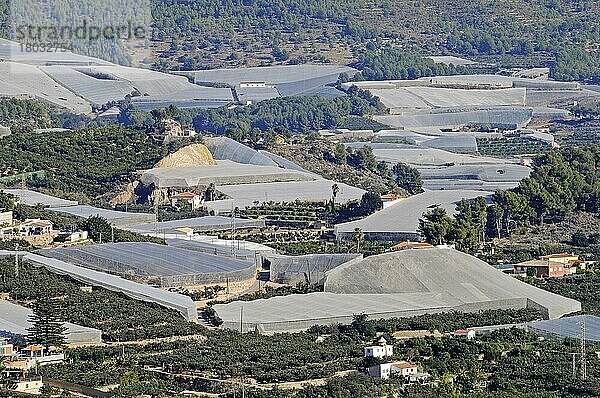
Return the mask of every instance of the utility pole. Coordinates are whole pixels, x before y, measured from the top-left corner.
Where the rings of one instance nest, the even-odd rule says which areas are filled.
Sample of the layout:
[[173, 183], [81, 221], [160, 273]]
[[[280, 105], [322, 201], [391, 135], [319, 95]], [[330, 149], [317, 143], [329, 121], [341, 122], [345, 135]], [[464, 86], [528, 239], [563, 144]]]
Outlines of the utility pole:
[[581, 366], [581, 379], [586, 381], [587, 377], [587, 371], [586, 348], [586, 340], [585, 319], [583, 315], [579, 319], [580, 329], [580, 344]]
[[234, 204], [232, 201], [231, 216], [231, 225], [232, 245], [232, 254], [235, 259], [236, 250], [235, 245], [236, 224], [236, 214]]
[[158, 236], [158, 232], [159, 206], [158, 198], [155, 197], [155, 218], [156, 216], [155, 225], [155, 236], [159, 237]]
[[18, 278], [19, 276], [19, 271], [18, 254], [19, 244], [17, 243], [15, 243], [15, 277]]
[[243, 333], [243, 305], [240, 309], [240, 333]]

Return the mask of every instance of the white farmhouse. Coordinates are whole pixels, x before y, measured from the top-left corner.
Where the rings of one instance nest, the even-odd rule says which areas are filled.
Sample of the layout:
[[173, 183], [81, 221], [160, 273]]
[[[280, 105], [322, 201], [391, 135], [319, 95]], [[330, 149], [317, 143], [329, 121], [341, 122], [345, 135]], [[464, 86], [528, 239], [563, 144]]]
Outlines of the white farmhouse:
[[408, 362], [402, 361], [401, 362], [385, 363], [378, 365], [373, 366], [368, 368], [368, 372], [371, 377], [386, 379], [390, 378], [392, 376], [398, 377], [402, 377], [410, 381], [415, 381], [418, 376], [418, 369], [417, 365]]
[[370, 357], [381, 358], [389, 356], [393, 356], [393, 345], [387, 345], [387, 342], [383, 336], [378, 340], [378, 344], [364, 348], [364, 357]]

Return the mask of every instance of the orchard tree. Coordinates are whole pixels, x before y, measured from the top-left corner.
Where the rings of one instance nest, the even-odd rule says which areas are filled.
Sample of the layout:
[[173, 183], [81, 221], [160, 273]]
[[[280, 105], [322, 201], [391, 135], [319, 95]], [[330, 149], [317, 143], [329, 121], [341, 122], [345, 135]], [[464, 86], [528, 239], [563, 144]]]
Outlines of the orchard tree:
[[85, 220], [80, 226], [84, 230], [88, 231], [89, 237], [96, 242], [103, 242], [110, 241], [113, 233], [113, 230], [109, 222], [103, 217], [98, 215], [94, 215]]

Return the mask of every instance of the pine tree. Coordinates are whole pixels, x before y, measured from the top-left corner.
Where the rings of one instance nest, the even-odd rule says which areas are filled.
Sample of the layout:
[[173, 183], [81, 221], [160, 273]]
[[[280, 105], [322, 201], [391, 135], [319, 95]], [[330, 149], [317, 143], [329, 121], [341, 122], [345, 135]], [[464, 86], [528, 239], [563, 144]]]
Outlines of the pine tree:
[[64, 325], [64, 321], [61, 314], [60, 302], [54, 298], [44, 297], [37, 300], [33, 307], [33, 313], [30, 318], [32, 325], [28, 330], [27, 339], [29, 343], [40, 345], [45, 348], [43, 349], [47, 352], [51, 346], [60, 347], [66, 343], [66, 338], [65, 333], [67, 329]]

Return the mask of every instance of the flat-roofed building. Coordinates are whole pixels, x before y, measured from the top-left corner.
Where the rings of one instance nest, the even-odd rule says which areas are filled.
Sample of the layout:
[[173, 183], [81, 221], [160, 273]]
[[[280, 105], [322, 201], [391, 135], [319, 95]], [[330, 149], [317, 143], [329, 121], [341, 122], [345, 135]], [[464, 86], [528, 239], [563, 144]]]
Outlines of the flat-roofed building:
[[376, 345], [370, 346], [364, 348], [364, 356], [367, 357], [381, 358], [389, 356], [393, 356], [393, 345], [388, 345], [383, 335], [378, 341]]

